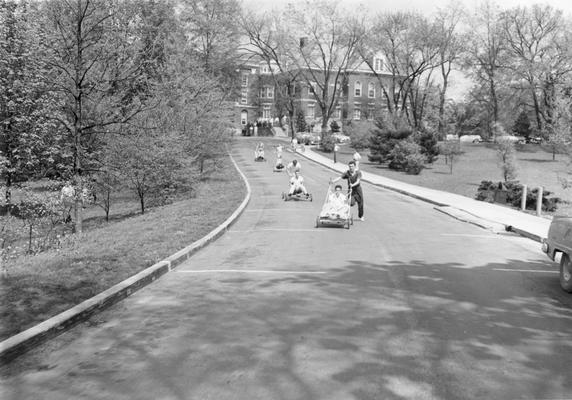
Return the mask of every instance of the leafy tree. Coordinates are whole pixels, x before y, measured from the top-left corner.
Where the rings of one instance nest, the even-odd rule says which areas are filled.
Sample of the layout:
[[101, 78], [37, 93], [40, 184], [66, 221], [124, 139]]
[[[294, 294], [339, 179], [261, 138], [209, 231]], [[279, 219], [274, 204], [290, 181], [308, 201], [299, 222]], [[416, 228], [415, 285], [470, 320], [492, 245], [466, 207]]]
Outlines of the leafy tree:
[[421, 147], [411, 139], [407, 139], [397, 142], [388, 156], [389, 161], [388, 168], [400, 171], [404, 171], [410, 174], [418, 175], [424, 167], [424, 161], [425, 157], [421, 154]]
[[382, 163], [387, 161], [391, 161], [390, 155], [394, 147], [400, 142], [408, 138], [413, 134], [413, 130], [402, 123], [395, 121], [388, 123], [381, 119], [375, 121], [375, 127], [372, 132], [369, 145], [370, 153], [368, 156], [369, 161]]
[[420, 153], [424, 155], [427, 162], [431, 163], [436, 160], [440, 152], [436, 135], [430, 132], [422, 132], [415, 135], [415, 139], [416, 143], [420, 145]]
[[370, 142], [370, 138], [373, 125], [370, 121], [351, 121], [345, 125], [344, 130], [345, 133], [350, 136], [350, 147], [358, 151], [361, 151], [369, 147]]
[[497, 154], [499, 163], [504, 181], [508, 181], [516, 179], [517, 175], [517, 165], [515, 144], [509, 139], [504, 139], [500, 138], [502, 139], [497, 139]]
[[442, 143], [440, 147], [440, 151], [445, 157], [445, 161], [450, 167], [450, 174], [454, 173], [453, 172], [453, 168], [454, 162], [457, 158], [457, 157], [463, 153], [460, 146], [460, 142], [457, 140], [453, 140], [449, 141], [446, 141]]
[[[51, 90], [57, 101], [58, 109], [51, 117], [58, 122], [65, 132], [65, 151], [69, 156], [68, 169], [78, 182], [83, 175], [97, 168], [98, 151], [102, 145], [101, 136], [109, 130], [128, 122], [141, 112], [148, 95], [137, 88], [145, 76], [137, 50], [150, 46], [144, 41], [139, 41], [135, 31], [137, 16], [131, 14], [130, 3], [105, 0], [74, 0], [67, 2], [48, 0], [43, 4], [44, 21], [41, 28], [45, 37], [45, 63], [50, 69]], [[82, 208], [77, 200], [74, 208], [76, 232], [82, 232]]]
[[513, 133], [514, 131], [517, 135], [524, 136], [527, 140], [532, 132], [530, 121], [528, 115], [525, 111], [521, 111], [514, 123], [512, 129]]
[[45, 120], [42, 116], [44, 109], [48, 107], [51, 101], [43, 96], [46, 90], [42, 70], [38, 62], [40, 54], [39, 45], [40, 36], [35, 30], [37, 14], [33, 6], [26, 2], [12, 1], [0, 1], [0, 156], [3, 160], [0, 166], [0, 175], [5, 187], [5, 201], [10, 204], [13, 183], [31, 178], [36, 173], [43, 157], [49, 154], [53, 155], [58, 153], [49, 147], [49, 143], [57, 134], [50, 135], [50, 140], [42, 140], [43, 133], [47, 133], [44, 126]]
[[307, 124], [305, 118], [304, 112], [302, 110], [298, 109], [296, 115], [296, 131], [299, 132], [306, 132], [307, 130]]

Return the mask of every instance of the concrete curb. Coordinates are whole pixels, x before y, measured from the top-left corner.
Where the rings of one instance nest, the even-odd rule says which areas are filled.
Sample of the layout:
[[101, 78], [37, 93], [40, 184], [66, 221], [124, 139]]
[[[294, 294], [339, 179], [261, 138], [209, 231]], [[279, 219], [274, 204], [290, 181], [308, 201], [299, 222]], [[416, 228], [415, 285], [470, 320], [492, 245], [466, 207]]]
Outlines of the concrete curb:
[[0, 365], [8, 362], [36, 346], [64, 332], [78, 323], [118, 302], [154, 281], [188, 259], [199, 250], [222, 235], [232, 225], [245, 209], [251, 198], [251, 188], [244, 173], [239, 168], [233, 157], [229, 154], [231, 161], [245, 183], [247, 191], [245, 198], [233, 214], [220, 225], [204, 237], [165, 259], [149, 267], [135, 275], [115, 285], [101, 293], [41, 323], [0, 342]]
[[[393, 187], [373, 182], [362, 176], [362, 180], [374, 186], [380, 187], [389, 190], [426, 202], [434, 205], [436, 210], [464, 222], [470, 223], [485, 229], [488, 229], [498, 234], [500, 234], [503, 230], [496, 229], [490, 222], [485, 219], [471, 214], [465, 211], [459, 209], [455, 209], [471, 215], [471, 218], [465, 218], [454, 215], [452, 212], [448, 212], [443, 209], [448, 208], [452, 208], [449, 204], [441, 203], [423, 196], [412, 193], [402, 189], [398, 189]], [[503, 226], [505, 232], [512, 232], [519, 235], [536, 241], [542, 243], [543, 238], [535, 234], [513, 227], [514, 226], [498, 223], [494, 224]], [[321, 165], [326, 168], [339, 173], [339, 171], [334, 167], [313, 159], [300, 152], [294, 153], [302, 156], [306, 159]], [[313, 151], [310, 148], [309, 151]]]

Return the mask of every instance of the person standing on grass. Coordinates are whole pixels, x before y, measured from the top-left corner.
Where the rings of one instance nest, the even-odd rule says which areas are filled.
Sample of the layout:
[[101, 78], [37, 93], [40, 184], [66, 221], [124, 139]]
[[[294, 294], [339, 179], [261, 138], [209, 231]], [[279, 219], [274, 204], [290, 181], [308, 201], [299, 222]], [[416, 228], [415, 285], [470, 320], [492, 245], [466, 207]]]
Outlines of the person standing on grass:
[[351, 205], [357, 203], [358, 207], [358, 217], [360, 221], [364, 221], [364, 205], [363, 194], [361, 186], [361, 181], [362, 175], [361, 171], [357, 170], [355, 161], [351, 160], [348, 164], [348, 171], [347, 171], [339, 177], [330, 180], [331, 183], [334, 183], [342, 179], [346, 179], [348, 182], [348, 188], [351, 188]]

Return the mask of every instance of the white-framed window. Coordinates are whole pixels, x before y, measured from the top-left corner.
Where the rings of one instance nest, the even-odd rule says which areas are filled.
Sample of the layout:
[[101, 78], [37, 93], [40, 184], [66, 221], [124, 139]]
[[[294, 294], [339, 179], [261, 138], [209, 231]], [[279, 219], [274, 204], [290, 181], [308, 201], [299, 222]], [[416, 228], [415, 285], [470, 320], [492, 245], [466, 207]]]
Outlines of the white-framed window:
[[247, 89], [242, 89], [241, 92], [241, 104], [247, 104], [248, 93]]
[[353, 119], [356, 120], [360, 120], [361, 118], [361, 109], [357, 108], [356, 107], [353, 111]]
[[242, 85], [240, 86], [244, 87], [247, 87], [248, 85], [248, 76], [247, 74], [243, 74], [242, 77]]
[[383, 70], [383, 63], [381, 58], [375, 58], [374, 61], [374, 71], [378, 72]]
[[361, 97], [362, 87], [361, 83], [360, 81], [356, 81], [354, 85], [354, 97]]
[[334, 119], [341, 119], [341, 107], [339, 106], [338, 105], [334, 111], [333, 116]]
[[261, 68], [261, 74], [268, 74], [270, 73], [270, 69], [269, 69], [268, 65], [262, 65]]
[[368, 112], [367, 119], [371, 121], [372, 120], [374, 120], [374, 108], [375, 107], [371, 106], [369, 107], [368, 108]]
[[259, 90], [259, 97], [262, 98], [270, 98], [268, 99], [274, 98], [274, 87], [264, 87]]
[[368, 85], [368, 98], [375, 98], [375, 86], [373, 82], [370, 82]]
[[262, 116], [263, 118], [268, 119], [271, 117], [270, 110], [271, 112], [271, 107], [268, 105], [267, 105], [263, 107], [263, 111]]
[[309, 104], [307, 110], [307, 117], [310, 118], [315, 118], [315, 108], [314, 104]]

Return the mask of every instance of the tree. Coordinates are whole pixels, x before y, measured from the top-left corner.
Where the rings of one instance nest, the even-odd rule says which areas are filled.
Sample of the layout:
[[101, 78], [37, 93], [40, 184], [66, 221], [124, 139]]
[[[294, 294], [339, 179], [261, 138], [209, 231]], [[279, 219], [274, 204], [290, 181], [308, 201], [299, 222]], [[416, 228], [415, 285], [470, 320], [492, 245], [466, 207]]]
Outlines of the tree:
[[497, 140], [497, 155], [503, 178], [505, 182], [516, 179], [517, 175], [517, 168], [516, 151], [514, 142], [509, 139], [501, 139], [503, 138]]
[[[410, 125], [416, 127], [421, 127], [424, 114], [424, 108], [433, 86], [432, 73], [437, 64], [440, 47], [437, 32], [431, 24], [421, 14], [410, 12], [396, 12], [377, 15], [369, 27], [367, 38], [360, 49], [361, 58], [373, 73], [381, 87], [388, 113], [400, 117], [406, 117]], [[385, 73], [380, 73], [372, 61], [376, 58], [380, 58], [384, 60]]]
[[[131, 15], [130, 2], [117, 3], [109, 0], [72, 0], [68, 2], [49, 0], [43, 4], [44, 21], [41, 29], [46, 39], [45, 44], [46, 65], [50, 70], [51, 89], [58, 108], [50, 117], [59, 123], [65, 134], [65, 152], [70, 155], [69, 172], [78, 181], [93, 169], [97, 169], [97, 157], [102, 145], [101, 138], [107, 131], [128, 122], [141, 112], [148, 97], [144, 90], [140, 89], [141, 81], [145, 80], [144, 69], [138, 61], [137, 50], [150, 45], [139, 40], [133, 29], [136, 25], [137, 15]], [[82, 207], [77, 200], [74, 208], [75, 232], [82, 232]]]
[[379, 118], [375, 123], [375, 127], [372, 131], [369, 145], [370, 153], [368, 156], [369, 161], [382, 163], [387, 161], [391, 161], [391, 152], [399, 142], [406, 140], [413, 134], [413, 130], [402, 121], [398, 120], [387, 122]]
[[460, 146], [460, 142], [457, 140], [449, 140], [451, 141], [446, 141], [442, 143], [440, 147], [440, 151], [445, 157], [445, 162], [449, 165], [450, 169], [450, 174], [453, 174], [453, 168], [454, 162], [457, 158], [457, 157], [463, 153]]
[[[10, 1], [0, 1], [0, 155], [3, 159], [0, 168], [0, 175], [5, 187], [5, 200], [7, 204], [11, 203], [12, 186], [19, 181], [25, 181], [37, 173], [43, 155], [49, 154], [54, 157], [57, 152], [49, 148], [49, 140], [42, 140], [47, 132], [44, 119], [42, 115], [51, 102], [44, 97], [46, 87], [42, 69], [38, 62], [40, 54], [39, 43], [41, 37], [35, 30], [35, 20], [37, 16], [34, 7], [26, 2]], [[50, 138], [58, 137], [55, 133]]]
[[289, 4], [284, 17], [290, 32], [286, 48], [287, 56], [293, 68], [300, 73], [300, 77], [304, 84], [303, 89], [310, 90], [321, 112], [321, 129], [323, 134], [328, 131], [329, 119], [338, 105], [342, 93], [346, 71], [350, 70], [355, 67], [359, 58], [358, 47], [365, 34], [364, 15], [347, 11], [340, 8], [338, 3], [334, 3], [323, 0], [313, 0], [299, 5]]
[[483, 96], [479, 99], [486, 106], [487, 116], [487, 136], [492, 137], [492, 128], [499, 120], [499, 88], [502, 84], [503, 74], [506, 68], [508, 54], [506, 41], [502, 31], [502, 26], [499, 9], [491, 1], [486, 1], [478, 6], [475, 11], [467, 18], [467, 25], [469, 30], [467, 54], [464, 63], [477, 86], [486, 89], [478, 93]]
[[519, 135], [524, 137], [528, 140], [529, 137], [532, 132], [531, 127], [530, 121], [528, 115], [525, 111], [521, 111], [516, 119], [512, 128], [512, 131]]
[[504, 37], [512, 60], [507, 65], [512, 77], [512, 84], [516, 90], [522, 90], [526, 92], [531, 102], [530, 106], [534, 113], [537, 131], [541, 131], [545, 123], [550, 123], [553, 111], [556, 86], [560, 84], [566, 76], [572, 69], [572, 59], [569, 53], [567, 44], [571, 34], [566, 33], [566, 22], [563, 17], [562, 12], [548, 5], [534, 5], [530, 7], [518, 7], [505, 11], [502, 15]]
[[302, 110], [298, 109], [296, 115], [296, 131], [299, 132], [306, 132], [307, 130], [307, 125], [304, 113]]
[[438, 133], [442, 136], [444, 132], [445, 106], [446, 98], [449, 82], [449, 78], [455, 63], [460, 60], [465, 51], [467, 37], [459, 32], [458, 26], [460, 23], [464, 13], [461, 3], [451, 3], [448, 7], [438, 12], [434, 22], [434, 26], [439, 40], [439, 48], [438, 63], [440, 67], [441, 77], [441, 83], [438, 88], [439, 93], [438, 114]]

